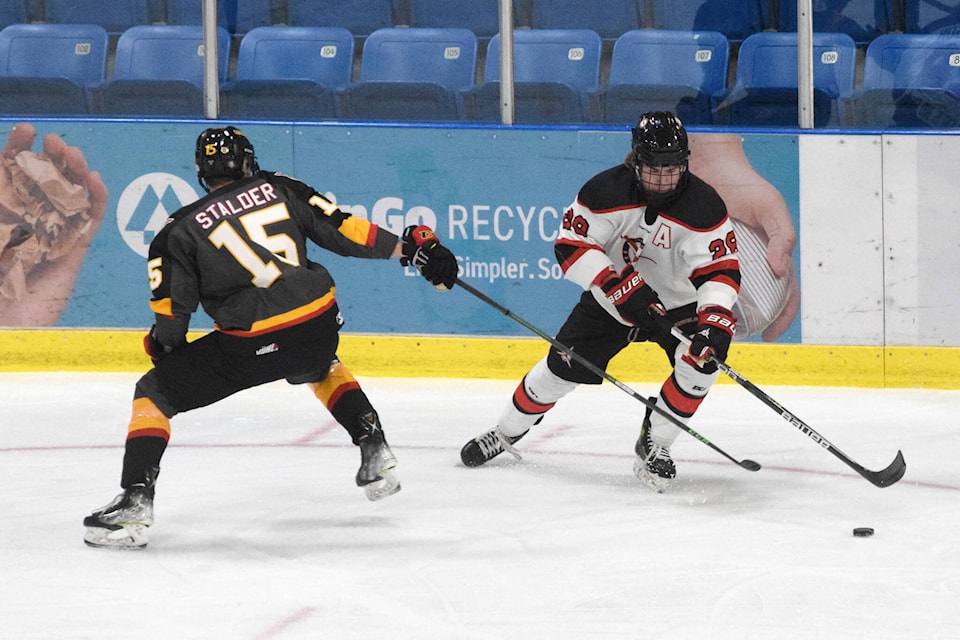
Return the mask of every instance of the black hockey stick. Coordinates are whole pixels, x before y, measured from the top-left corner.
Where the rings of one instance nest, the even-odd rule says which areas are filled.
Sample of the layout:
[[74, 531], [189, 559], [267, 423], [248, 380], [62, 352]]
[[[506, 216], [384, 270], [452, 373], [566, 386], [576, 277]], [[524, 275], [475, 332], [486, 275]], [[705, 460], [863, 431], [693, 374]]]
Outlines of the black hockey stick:
[[757, 462], [747, 459], [738, 461], [709, 440], [686, 425], [636, 391], [607, 373], [576, 352], [560, 343], [556, 339], [509, 310], [478, 290], [458, 278], [456, 284], [479, 299], [518, 323], [548, 342], [559, 351], [568, 355], [594, 374], [604, 378], [626, 393], [667, 419], [674, 425], [692, 436], [739, 466], [750, 471], [757, 471], [762, 467]]
[[[879, 471], [870, 471], [853, 460], [801, 419], [786, 409], [779, 403], [720, 359], [711, 358], [720, 370], [809, 437], [877, 487], [883, 488], [894, 484], [903, 477], [906, 467], [902, 452], [898, 450], [896, 457], [890, 465]], [[666, 317], [652, 314], [660, 327], [688, 346], [691, 341], [680, 329], [672, 325]]]

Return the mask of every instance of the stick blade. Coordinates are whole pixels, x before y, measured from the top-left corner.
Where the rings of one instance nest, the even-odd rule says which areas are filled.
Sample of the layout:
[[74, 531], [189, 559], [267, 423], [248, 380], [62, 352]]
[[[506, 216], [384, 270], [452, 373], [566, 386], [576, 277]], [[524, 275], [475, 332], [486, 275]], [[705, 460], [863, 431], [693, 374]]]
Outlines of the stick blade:
[[879, 471], [860, 470], [860, 473], [868, 480], [877, 487], [882, 488], [895, 484], [904, 476], [906, 468], [906, 464], [901, 451], [899, 449], [894, 461], [884, 469]]

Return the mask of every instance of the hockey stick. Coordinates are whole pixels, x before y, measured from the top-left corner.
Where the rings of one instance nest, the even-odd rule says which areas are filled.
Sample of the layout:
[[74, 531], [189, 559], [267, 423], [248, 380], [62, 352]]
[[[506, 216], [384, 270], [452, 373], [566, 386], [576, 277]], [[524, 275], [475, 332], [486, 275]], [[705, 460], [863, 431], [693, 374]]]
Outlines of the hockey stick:
[[740, 462], [707, 439], [643, 396], [636, 391], [607, 373], [576, 352], [560, 343], [556, 339], [509, 310], [478, 290], [458, 278], [455, 283], [463, 289], [545, 340], [560, 352], [567, 354], [592, 373], [605, 379], [646, 406], [667, 419], [675, 426], [689, 434], [739, 466], [749, 471], [757, 471], [762, 467], [756, 461], [745, 459]]
[[[870, 471], [853, 460], [801, 419], [786, 409], [774, 399], [732, 368], [719, 358], [711, 358], [720, 370], [809, 437], [877, 487], [883, 488], [894, 484], [903, 477], [906, 467], [902, 452], [898, 450], [896, 457], [890, 465], [879, 471]], [[692, 342], [680, 329], [672, 325], [666, 317], [652, 314], [662, 329], [667, 331], [682, 343], [688, 345]]]

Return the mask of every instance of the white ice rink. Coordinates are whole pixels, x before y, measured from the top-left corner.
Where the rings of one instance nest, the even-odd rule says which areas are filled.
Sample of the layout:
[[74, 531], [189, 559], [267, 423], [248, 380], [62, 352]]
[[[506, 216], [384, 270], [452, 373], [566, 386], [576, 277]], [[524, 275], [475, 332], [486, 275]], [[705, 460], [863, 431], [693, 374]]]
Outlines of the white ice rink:
[[[632, 451], [644, 406], [611, 385], [581, 388], [566, 398], [521, 443], [522, 463], [503, 455], [483, 468], [464, 468], [458, 450], [468, 438], [492, 427], [515, 381], [362, 379], [400, 461], [401, 493], [371, 504], [353, 482], [360, 454], [307, 390], [277, 382], [176, 418], [157, 489], [156, 520], [147, 550], [126, 553], [85, 547], [81, 519], [116, 495], [135, 374], [0, 374], [0, 639], [119, 639], [547, 639], [640, 638], [734, 640], [960, 639], [960, 427], [960, 392], [772, 387], [754, 381], [859, 463], [880, 470], [902, 449], [908, 465], [904, 480], [884, 490], [874, 487], [742, 389], [730, 384], [717, 385], [691, 426], [737, 459], [750, 458], [764, 466], [758, 473], [745, 471], [685, 434], [673, 446], [679, 477], [669, 493], [655, 495], [632, 476]], [[875, 527], [873, 538], [853, 538], [852, 528]], [[643, 394], [655, 393], [655, 384], [633, 384]]]

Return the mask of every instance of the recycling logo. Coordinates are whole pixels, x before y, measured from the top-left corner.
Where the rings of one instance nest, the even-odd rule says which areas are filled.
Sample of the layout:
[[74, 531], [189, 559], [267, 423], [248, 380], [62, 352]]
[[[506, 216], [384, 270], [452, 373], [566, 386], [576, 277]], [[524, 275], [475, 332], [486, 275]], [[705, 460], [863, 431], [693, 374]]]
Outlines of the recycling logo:
[[198, 195], [192, 186], [180, 177], [167, 173], [157, 172], [143, 175], [130, 183], [121, 194], [117, 207], [117, 223], [119, 232], [125, 243], [134, 251], [143, 257], [147, 257], [149, 246], [155, 236], [163, 227], [168, 217], [185, 205], [197, 201]]

